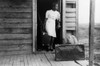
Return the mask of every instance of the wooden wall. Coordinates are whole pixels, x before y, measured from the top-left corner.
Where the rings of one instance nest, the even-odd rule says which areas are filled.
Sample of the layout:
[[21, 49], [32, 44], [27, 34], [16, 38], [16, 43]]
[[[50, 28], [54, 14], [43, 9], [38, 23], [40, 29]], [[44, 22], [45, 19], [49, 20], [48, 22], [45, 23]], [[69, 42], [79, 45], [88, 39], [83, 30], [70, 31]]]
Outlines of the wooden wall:
[[0, 0], [0, 55], [8, 54], [6, 55], [13, 54], [17, 54], [28, 53], [32, 53], [32, 0]]

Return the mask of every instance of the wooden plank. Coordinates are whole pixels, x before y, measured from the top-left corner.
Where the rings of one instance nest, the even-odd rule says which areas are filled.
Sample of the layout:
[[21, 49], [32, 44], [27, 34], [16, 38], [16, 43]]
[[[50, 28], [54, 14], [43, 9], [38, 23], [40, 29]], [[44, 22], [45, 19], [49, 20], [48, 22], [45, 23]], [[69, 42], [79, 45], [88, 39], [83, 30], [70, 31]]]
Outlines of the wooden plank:
[[13, 62], [14, 60], [13, 65], [14, 66], [19, 66], [20, 65], [20, 61], [19, 63], [20, 59], [19, 56], [15, 55]]
[[18, 24], [23, 23], [31, 23], [32, 21], [32, 19], [13, 19], [15, 18], [11, 19], [13, 18], [8, 19], [2, 18], [1, 20], [0, 18], [0, 23], [16, 23], [14, 24], [18, 23], [16, 24], [20, 23]]
[[15, 7], [10, 8], [6, 7], [4, 8], [3, 6], [1, 9], [0, 7], [0, 12], [32, 12], [31, 8], [27, 7], [19, 7], [13, 8]]
[[65, 22], [76, 22], [76, 18], [65, 18]]
[[76, 35], [75, 35], [78, 40], [79, 38], [79, 1], [77, 0], [76, 3]]
[[25, 55], [20, 55], [20, 66], [24, 66], [24, 57], [23, 56]]
[[9, 62], [11, 58], [11, 56], [7, 56], [5, 57], [6, 59], [4, 66], [11, 66]]
[[31, 59], [36, 60], [34, 59], [33, 58], [32, 55], [34, 54], [29, 54], [26, 56], [27, 60], [29, 66], [36, 66], [36, 65], [35, 61], [31, 61], [33, 60]]
[[[0, 7], [11, 7], [9, 8], [16, 7], [32, 7], [32, 2], [31, 1], [27, 2], [26, 2], [23, 4], [19, 5], [15, 5], [8, 2], [4, 2], [0, 0]], [[22, 3], [23, 3], [23, 2], [22, 1]]]
[[33, 24], [32, 22], [33, 26], [33, 31], [32, 29], [33, 33], [33, 52], [35, 52], [37, 47], [36, 43], [37, 45], [37, 0], [32, 0], [32, 8], [33, 6], [32, 10], [33, 14], [31, 15], [34, 16], [32, 19]]
[[47, 58], [49, 61], [51, 65], [52, 66], [64, 66], [59, 62], [55, 61], [55, 56], [52, 54], [44, 54], [48, 57]]
[[65, 23], [65, 26], [68, 27], [75, 27], [76, 25], [76, 23]]
[[[36, 61], [37, 65], [42, 66], [48, 66], [47, 62], [49, 61], [45, 61], [44, 63], [44, 58], [42, 58], [40, 57], [44, 55], [42, 54], [36, 54], [35, 57], [37, 58]], [[50, 64], [49, 62], [50, 66], [53, 66]]]
[[23, 58], [24, 58], [24, 66], [29, 66], [28, 59], [27, 61], [27, 56], [25, 54]]
[[0, 66], [4, 66], [5, 65], [6, 57], [5, 56], [1, 56], [3, 57], [1, 61], [3, 62], [0, 64]]
[[39, 58], [41, 59], [42, 66], [51, 66], [50, 62], [49, 62], [44, 54], [39, 54]]
[[66, 27], [65, 30], [76, 30], [76, 28], [74, 27]]
[[76, 28], [76, 27], [75, 23], [66, 23], [65, 25], [65, 29], [68, 30], [75, 30]]
[[76, 13], [66, 13], [65, 16], [65, 18], [75, 18], [76, 17]]
[[65, 11], [65, 13], [75, 13], [76, 12], [76, 8], [66, 8]]
[[27, 0], [23, 1], [25, 0], [16, 1], [4, 0], [0, 0], [0, 2], [6, 2], [11, 4], [13, 2], [31, 2], [33, 0]]
[[95, 18], [94, 20], [95, 12], [95, 1], [94, 0], [90, 0], [90, 17], [89, 30], [89, 66], [93, 66], [94, 56], [93, 49], [94, 51], [94, 45], [93, 47], [94, 43], [94, 26]]
[[0, 28], [32, 28], [32, 24], [31, 23], [25, 24], [6, 24], [2, 23], [1, 25], [0, 23]]
[[32, 34], [0, 34], [0, 40], [12, 40], [10, 39], [14, 40], [19, 39], [17, 40], [24, 39], [32, 39]]
[[66, 0], [69, 1], [79, 1], [77, 0]]
[[16, 44], [32, 44], [32, 40], [30, 39], [28, 40], [0, 40], [0, 45], [2, 45], [9, 44], [7, 45]]
[[32, 32], [32, 28], [0, 28], [0, 34], [31, 34]]
[[31, 14], [33, 13], [29, 12], [25, 12], [19, 13], [20, 12], [16, 13], [12, 12], [11, 14], [11, 12], [9, 13], [5, 12], [7, 13], [2, 12], [4, 13], [0, 13], [0, 18], [17, 18], [15, 19], [20, 18], [25, 18], [23, 19], [27, 18], [25, 19], [31, 18]]
[[[39, 59], [39, 58], [38, 56], [37, 58], [38, 54], [35, 54], [31, 57], [33, 57], [32, 60], [32, 61], [36, 62], [32, 64], [34, 65], [32, 66], [36, 65], [37, 66], [41, 66], [39, 62], [40, 62]], [[34, 61], [34, 59], [35, 59], [35, 60]]]
[[36, 60], [34, 57], [35, 57], [35, 54], [31, 54], [27, 56], [29, 57], [28, 60], [29, 66], [32, 65], [33, 66], [37, 66], [36, 63], [35, 59]]
[[63, 27], [63, 33], [62, 31], [63, 35], [62, 33], [63, 37], [64, 40], [66, 33], [65, 25], [66, 19], [65, 21], [66, 18], [65, 17], [66, 11], [65, 13], [66, 5], [66, 0], [62, 0], [62, 5], [63, 3], [62, 8], [63, 6], [62, 11], [63, 11], [62, 14], [62, 18], [63, 24], [62, 22], [63, 26], [62, 29]]
[[26, 44], [28, 45], [21, 44], [23, 45], [16, 45], [4, 46], [0, 46], [0, 51], [8, 52], [11, 51], [17, 51], [28, 50], [32, 50], [32, 48], [31, 44]]
[[[0, 56], [4, 55], [7, 56], [12, 55], [10, 56], [17, 55], [28, 54], [32, 54], [32, 50], [24, 50], [20, 51], [12, 51], [6, 52], [2, 51], [0, 52]], [[13, 64], [13, 63], [12, 62], [12, 64]]]
[[71, 3], [75, 4], [77, 2], [75, 1], [70, 0], [72, 1], [70, 1], [66, 0], [66, 3]]

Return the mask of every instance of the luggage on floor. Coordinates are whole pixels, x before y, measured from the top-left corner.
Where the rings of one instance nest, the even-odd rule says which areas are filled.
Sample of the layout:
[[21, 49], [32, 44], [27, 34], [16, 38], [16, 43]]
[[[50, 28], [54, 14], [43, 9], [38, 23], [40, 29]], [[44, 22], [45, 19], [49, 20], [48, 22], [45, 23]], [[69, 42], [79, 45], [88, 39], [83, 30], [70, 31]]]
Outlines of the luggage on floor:
[[65, 61], [78, 60], [84, 60], [85, 59], [84, 46], [85, 45], [75, 45], [67, 44], [69, 45], [65, 44], [59, 44], [61, 45], [56, 45], [55, 48], [55, 60], [58, 61]]

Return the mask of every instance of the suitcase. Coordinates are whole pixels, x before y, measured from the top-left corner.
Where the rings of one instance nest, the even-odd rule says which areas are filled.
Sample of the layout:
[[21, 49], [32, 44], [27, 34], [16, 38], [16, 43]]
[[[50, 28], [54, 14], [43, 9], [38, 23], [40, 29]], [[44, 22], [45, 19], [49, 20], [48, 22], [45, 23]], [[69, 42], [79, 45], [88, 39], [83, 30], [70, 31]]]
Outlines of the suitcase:
[[58, 61], [66, 61], [79, 60], [84, 60], [85, 59], [84, 46], [85, 45], [73, 45], [67, 44], [69, 45], [65, 44], [67, 45], [60, 44], [62, 45], [56, 45], [55, 48], [55, 60]]
[[50, 42], [50, 38], [51, 38], [46, 32], [42, 37], [42, 44], [49, 44]]

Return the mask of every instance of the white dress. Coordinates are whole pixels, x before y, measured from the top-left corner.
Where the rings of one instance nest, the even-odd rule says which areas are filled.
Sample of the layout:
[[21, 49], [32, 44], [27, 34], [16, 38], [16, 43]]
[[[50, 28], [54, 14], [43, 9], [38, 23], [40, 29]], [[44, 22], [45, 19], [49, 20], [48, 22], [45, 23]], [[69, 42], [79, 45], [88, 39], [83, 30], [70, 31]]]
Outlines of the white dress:
[[56, 31], [55, 26], [55, 22], [56, 18], [58, 21], [60, 18], [60, 13], [58, 11], [48, 10], [47, 9], [46, 16], [47, 19], [46, 24], [46, 30], [49, 36], [56, 37]]

